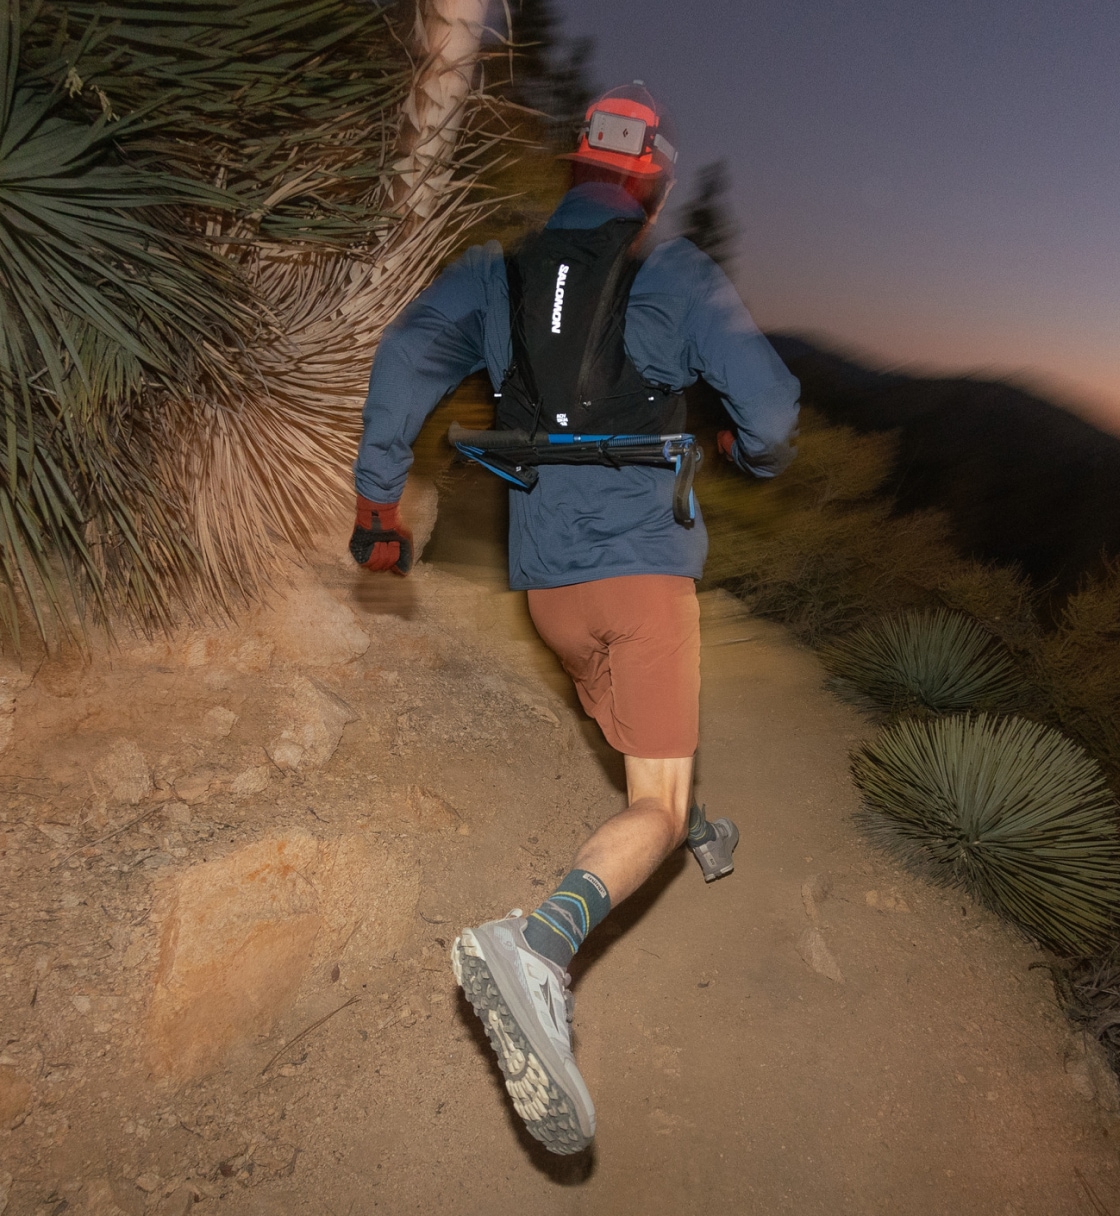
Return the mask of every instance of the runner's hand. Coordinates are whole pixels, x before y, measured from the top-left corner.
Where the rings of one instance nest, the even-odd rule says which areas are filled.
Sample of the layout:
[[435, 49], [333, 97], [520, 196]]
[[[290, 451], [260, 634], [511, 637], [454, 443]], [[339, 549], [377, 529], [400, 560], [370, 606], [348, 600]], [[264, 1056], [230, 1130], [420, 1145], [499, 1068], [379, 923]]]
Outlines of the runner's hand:
[[735, 441], [735, 436], [731, 430], [722, 430], [717, 433], [717, 448], [720, 454], [728, 461], [734, 462], [733, 448]]
[[358, 495], [355, 526], [349, 545], [351, 555], [358, 564], [372, 571], [390, 571], [403, 577], [410, 572], [413, 562], [413, 543], [411, 531], [403, 525], [398, 503], [382, 504], [375, 503]]

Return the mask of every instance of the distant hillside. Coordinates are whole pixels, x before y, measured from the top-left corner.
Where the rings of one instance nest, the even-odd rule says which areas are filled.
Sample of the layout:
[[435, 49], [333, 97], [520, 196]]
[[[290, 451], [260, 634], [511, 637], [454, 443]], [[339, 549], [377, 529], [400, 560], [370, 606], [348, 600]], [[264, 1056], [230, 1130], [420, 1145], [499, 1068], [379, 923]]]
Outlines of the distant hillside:
[[864, 431], [900, 430], [900, 445], [893, 486], [901, 512], [934, 506], [948, 511], [958, 545], [969, 555], [1002, 562], [1017, 562], [1036, 584], [1055, 583], [1059, 591], [1072, 590], [1087, 571], [1098, 569], [1102, 552], [1120, 554], [1120, 441], [1055, 405], [1008, 383], [968, 378], [936, 379], [875, 371], [793, 335], [769, 335], [777, 351], [803, 385], [803, 402], [818, 409], [829, 421]]

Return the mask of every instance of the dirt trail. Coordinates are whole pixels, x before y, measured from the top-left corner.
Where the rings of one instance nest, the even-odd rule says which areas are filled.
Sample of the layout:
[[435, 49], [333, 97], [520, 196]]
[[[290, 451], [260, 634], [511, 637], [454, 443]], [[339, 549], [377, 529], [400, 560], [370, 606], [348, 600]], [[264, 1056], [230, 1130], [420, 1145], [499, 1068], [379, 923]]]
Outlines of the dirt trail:
[[[885, 1213], [1054, 1216], [1095, 1211], [1078, 1176], [1116, 1208], [1117, 1123], [1090, 1100], [1082, 1071], [1067, 1072], [1070, 1038], [1044, 971], [1027, 969], [1039, 956], [993, 919], [900, 873], [865, 846], [848, 822], [856, 803], [847, 778], [846, 752], [867, 728], [859, 716], [821, 692], [819, 666], [778, 628], [742, 615], [727, 597], [705, 596], [703, 741], [699, 795], [714, 811], [734, 813], [744, 831], [734, 878], [706, 888], [690, 858], [673, 857], [646, 890], [612, 916], [576, 966], [578, 1058], [598, 1107], [599, 1134], [590, 1160], [558, 1163], [518, 1131], [466, 1008], [458, 1001], [444, 1030], [425, 1036], [425, 1051], [391, 1054], [381, 1071], [397, 1094], [412, 1088], [414, 1101], [370, 1111], [372, 1122], [348, 1127], [340, 1163], [352, 1179], [332, 1210], [436, 1211], [446, 1205], [461, 1213]], [[534, 893], [501, 856], [480, 856], [494, 914]], [[451, 924], [470, 919], [479, 874], [430, 876]], [[277, 1211], [278, 1195], [246, 1197], [244, 1212]], [[488, 846], [519, 841], [516, 821], [504, 821]], [[592, 819], [576, 804], [559, 813]], [[312, 1211], [290, 1196], [292, 1212]]]
[[[672, 1213], [1032, 1216], [1120, 1212], [1116, 1087], [1062, 1020], [1037, 952], [974, 906], [904, 875], [864, 843], [853, 827], [847, 751], [871, 729], [865, 719], [824, 692], [815, 658], [721, 592], [703, 596], [703, 726], [698, 793], [712, 814], [732, 814], [743, 832], [734, 876], [707, 888], [692, 860], [681, 853], [598, 930], [575, 964], [577, 1055], [598, 1108], [599, 1132], [593, 1153], [570, 1161], [546, 1155], [512, 1116], [484, 1040], [451, 978], [446, 953], [455, 930], [544, 895], [589, 827], [622, 805], [621, 773], [528, 625], [520, 598], [503, 591], [489, 551], [475, 551], [471, 567], [425, 566], [408, 582], [360, 580], [333, 558], [318, 565], [317, 578], [373, 639], [367, 653], [318, 668], [315, 683], [353, 708], [333, 755], [319, 768], [272, 769], [253, 751], [290, 669], [217, 638], [194, 667], [138, 650], [98, 677], [53, 672], [50, 691], [23, 693], [9, 756], [5, 890], [15, 896], [6, 928], [3, 1075], [34, 1093], [0, 1130], [0, 1169], [13, 1175], [7, 1214], [326, 1216], [452, 1211], [469, 1216]], [[291, 1002], [206, 1072], [177, 1080], [153, 1071], [145, 1041], [150, 985], [162, 958], [153, 885], [279, 832], [304, 851], [369, 840], [387, 867], [346, 898], [369, 908], [332, 938], [326, 885], [319, 892], [323, 925]], [[159, 750], [150, 822], [74, 855], [95, 829], [67, 805], [68, 778], [48, 768], [50, 729], [66, 729], [58, 749], [125, 723], [146, 756]], [[215, 697], [227, 706], [228, 759], [209, 753], [206, 792], [179, 758], [192, 721], [216, 723]], [[153, 680], [183, 720], [159, 737], [143, 707]], [[144, 812], [143, 800], [107, 825]], [[53, 810], [37, 810], [49, 785]]]

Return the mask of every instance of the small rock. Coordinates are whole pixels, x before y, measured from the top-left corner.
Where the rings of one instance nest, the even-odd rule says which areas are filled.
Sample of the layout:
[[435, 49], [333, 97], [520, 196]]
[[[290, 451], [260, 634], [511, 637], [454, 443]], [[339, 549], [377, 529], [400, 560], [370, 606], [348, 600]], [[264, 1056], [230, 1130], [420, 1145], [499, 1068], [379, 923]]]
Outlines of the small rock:
[[135, 1178], [135, 1184], [141, 1190], [149, 1194], [155, 1191], [160, 1187], [161, 1181], [160, 1177], [153, 1173], [143, 1173]]
[[47, 822], [37, 825], [39, 831], [56, 845], [65, 846], [74, 837], [74, 829], [66, 825]]
[[156, 1216], [186, 1216], [198, 1199], [198, 1193], [192, 1186], [185, 1184], [176, 1189], [160, 1203], [156, 1209]]
[[281, 737], [268, 746], [267, 751], [270, 758], [277, 767], [285, 771], [295, 771], [299, 768], [306, 749], [293, 740]]
[[84, 1202], [83, 1216], [127, 1216], [117, 1202], [112, 1186], [107, 1178], [100, 1177], [89, 1180], [86, 1185], [83, 1198]]
[[237, 672], [244, 674], [252, 674], [266, 671], [271, 665], [274, 646], [272, 642], [264, 638], [254, 637], [246, 640], [232, 653], [231, 660]]
[[143, 937], [138, 936], [135, 940], [131, 941], [122, 956], [121, 965], [124, 969], [131, 969], [140, 965], [145, 959], [149, 952], [149, 945]]
[[803, 890], [807, 889], [810, 896], [818, 904], [823, 902], [830, 896], [833, 886], [832, 876], [826, 873], [813, 875], [804, 883]]
[[11, 1129], [19, 1126], [30, 1111], [34, 1092], [31, 1084], [10, 1067], [0, 1065], [0, 1128]]
[[805, 963], [815, 972], [838, 983], [844, 982], [838, 963], [827, 946], [819, 928], [813, 927], [807, 929], [800, 935], [797, 945], [798, 952]]
[[875, 890], [870, 890], [865, 893], [865, 901], [867, 906], [882, 911], [900, 913], [909, 913], [911, 909], [903, 897], [893, 892], [882, 892]]
[[1087, 1101], [1094, 1102], [1102, 1109], [1111, 1113], [1120, 1112], [1120, 1082], [1109, 1065], [1106, 1053], [1099, 1042], [1091, 1035], [1083, 1031], [1071, 1034], [1064, 1053], [1064, 1068], [1073, 1090]]
[[197, 667], [210, 666], [220, 657], [221, 647], [221, 640], [216, 634], [204, 634], [193, 636], [182, 651], [182, 660], [187, 667]]
[[94, 767], [94, 774], [106, 788], [108, 797], [112, 801], [136, 805], [152, 793], [154, 787], [150, 770], [138, 745], [130, 739], [120, 739], [112, 744], [107, 754]]
[[[248, 796], [262, 792], [268, 786], [271, 779], [271, 768], [267, 765], [247, 767], [235, 777], [230, 784], [230, 793], [235, 796], [240, 797]], [[298, 762], [292, 767], [298, 767]]]
[[185, 802], [174, 801], [167, 804], [163, 812], [171, 822], [177, 825], [186, 826], [191, 822], [192, 816], [189, 806]]
[[540, 693], [515, 683], [508, 683], [497, 676], [484, 677], [483, 683], [497, 692], [509, 695], [529, 713], [556, 728], [560, 727], [561, 721], [557, 713], [543, 701]]
[[85, 1015], [89, 1014], [92, 1006], [91, 999], [88, 995], [80, 994], [76, 994], [71, 997], [71, 1004], [80, 1014]]
[[202, 803], [209, 797], [214, 779], [214, 773], [204, 770], [198, 770], [176, 780], [174, 787], [175, 793], [181, 801], [189, 805], [196, 805]]
[[358, 717], [345, 701], [326, 686], [305, 677], [297, 677], [292, 683], [286, 705], [288, 724], [266, 749], [268, 756], [278, 768], [309, 770], [319, 769], [330, 760], [338, 746], [345, 726]]
[[261, 1145], [256, 1148], [253, 1155], [253, 1161], [257, 1171], [274, 1177], [291, 1175], [300, 1151], [298, 1147], [287, 1142], [281, 1141]]
[[810, 876], [802, 885], [801, 895], [804, 911], [811, 924], [815, 926], [820, 925], [820, 917], [818, 904], [826, 899], [832, 890], [832, 881], [830, 875], [818, 875]]
[[459, 832], [465, 825], [461, 816], [455, 808], [434, 791], [421, 786], [409, 786], [406, 796], [404, 811], [407, 818], [423, 831], [436, 831]]
[[204, 716], [203, 725], [204, 732], [211, 738], [223, 738], [228, 736], [233, 726], [238, 720], [238, 715], [227, 708], [218, 706], [210, 709]]

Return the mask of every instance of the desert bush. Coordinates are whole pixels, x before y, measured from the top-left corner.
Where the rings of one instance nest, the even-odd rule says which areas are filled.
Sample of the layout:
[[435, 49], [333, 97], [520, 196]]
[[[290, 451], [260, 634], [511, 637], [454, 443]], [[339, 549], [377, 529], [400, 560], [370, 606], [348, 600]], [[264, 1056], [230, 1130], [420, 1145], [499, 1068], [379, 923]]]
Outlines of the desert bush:
[[823, 648], [821, 658], [830, 675], [830, 687], [849, 698], [880, 709], [895, 710], [918, 707], [938, 712], [1007, 706], [1019, 698], [1024, 682], [1011, 655], [991, 634], [967, 615], [941, 609], [908, 612], [859, 627]]
[[1048, 716], [1104, 763], [1114, 781], [1120, 781], [1120, 561], [1109, 564], [1101, 577], [1090, 581], [1067, 599], [1055, 628], [1040, 634], [1031, 649], [1036, 681], [1048, 705]]
[[1116, 804], [1100, 767], [1082, 748], [1049, 727], [1018, 717], [1000, 717], [983, 714], [901, 719], [853, 755], [852, 774], [866, 801], [862, 821], [872, 837], [910, 865], [944, 884], [960, 887], [1049, 946], [1066, 954], [1089, 955], [1104, 949], [1114, 940], [1120, 905], [1120, 834]]
[[860, 435], [848, 428], [827, 426], [810, 410], [804, 410], [798, 457], [779, 479], [753, 483], [716, 461], [704, 468], [698, 490], [712, 542], [706, 582], [732, 590], [760, 614], [779, 619], [812, 645], [854, 628], [873, 616], [942, 605], [970, 613], [1010, 644], [1020, 645], [1035, 629], [1031, 591], [1016, 572], [964, 559], [955, 551], [946, 518], [934, 511], [894, 515], [892, 499], [881, 492], [894, 460], [894, 439], [886, 434]]

